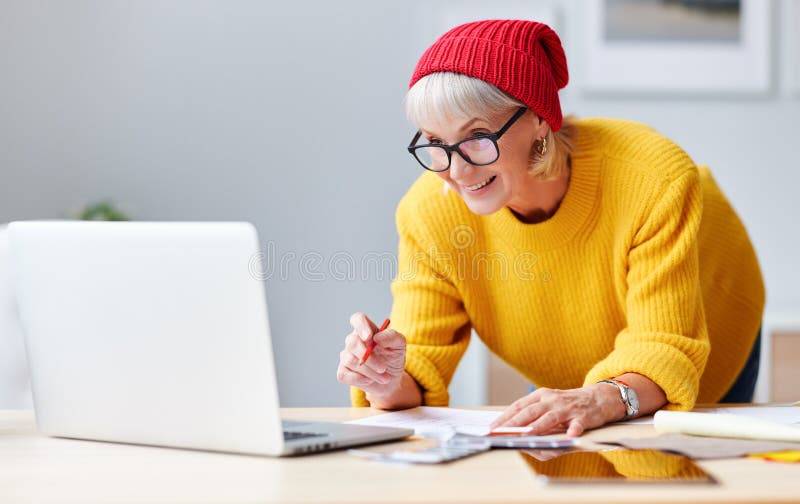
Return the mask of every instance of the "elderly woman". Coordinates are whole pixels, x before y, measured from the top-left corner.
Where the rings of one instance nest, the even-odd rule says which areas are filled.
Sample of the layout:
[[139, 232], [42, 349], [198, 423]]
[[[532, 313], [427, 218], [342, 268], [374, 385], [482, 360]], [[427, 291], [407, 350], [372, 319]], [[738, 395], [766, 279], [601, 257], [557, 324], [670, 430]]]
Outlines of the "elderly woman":
[[406, 113], [418, 129], [407, 149], [425, 170], [398, 205], [399, 270], [393, 285], [392, 328], [381, 331], [361, 312], [351, 316], [352, 333], [346, 337], [337, 373], [339, 381], [352, 386], [352, 403], [386, 409], [448, 405], [447, 387], [474, 330], [490, 349], [539, 387], [507, 408], [493, 425], [528, 426], [537, 434], [564, 428], [572, 436], [606, 423], [652, 413], [661, 408], [689, 410], [696, 402], [751, 401], [757, 371], [759, 334], [765, 294], [757, 258], [742, 223], [705, 167], [699, 167], [681, 148], [646, 125], [622, 120], [563, 118], [557, 93], [569, 81], [566, 60], [558, 35], [545, 24], [520, 19], [471, 22], [448, 31], [423, 54], [413, 74], [406, 100]]

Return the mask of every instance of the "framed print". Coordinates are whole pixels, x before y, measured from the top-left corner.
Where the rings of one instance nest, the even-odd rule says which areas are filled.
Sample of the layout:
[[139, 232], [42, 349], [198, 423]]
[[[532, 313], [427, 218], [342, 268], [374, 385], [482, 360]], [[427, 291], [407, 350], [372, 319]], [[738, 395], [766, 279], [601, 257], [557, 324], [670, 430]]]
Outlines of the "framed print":
[[761, 94], [770, 91], [770, 8], [771, 2], [763, 0], [598, 0], [586, 3], [587, 14], [584, 87], [587, 92], [624, 94], [692, 95]]
[[788, 67], [786, 69], [789, 79], [789, 86], [791, 94], [800, 98], [800, 2], [794, 0], [784, 4], [787, 10], [784, 14], [788, 17], [788, 27], [787, 31], [788, 35], [787, 58]]

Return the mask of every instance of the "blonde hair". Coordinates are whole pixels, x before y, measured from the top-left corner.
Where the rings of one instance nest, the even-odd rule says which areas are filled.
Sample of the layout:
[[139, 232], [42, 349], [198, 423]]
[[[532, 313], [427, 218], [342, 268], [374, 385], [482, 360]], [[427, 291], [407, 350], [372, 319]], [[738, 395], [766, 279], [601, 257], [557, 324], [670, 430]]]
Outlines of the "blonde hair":
[[[419, 125], [428, 118], [471, 118], [476, 117], [488, 119], [497, 115], [509, 113], [525, 104], [505, 93], [493, 85], [479, 79], [462, 74], [450, 72], [436, 72], [427, 75], [418, 80], [407, 93], [405, 99], [405, 110], [407, 118], [415, 125]], [[572, 115], [563, 118], [562, 127], [555, 133], [549, 127], [546, 137], [547, 150], [544, 155], [539, 154], [537, 143], [531, 146], [529, 171], [542, 179], [556, 178], [566, 169], [569, 157], [574, 151], [575, 124]]]

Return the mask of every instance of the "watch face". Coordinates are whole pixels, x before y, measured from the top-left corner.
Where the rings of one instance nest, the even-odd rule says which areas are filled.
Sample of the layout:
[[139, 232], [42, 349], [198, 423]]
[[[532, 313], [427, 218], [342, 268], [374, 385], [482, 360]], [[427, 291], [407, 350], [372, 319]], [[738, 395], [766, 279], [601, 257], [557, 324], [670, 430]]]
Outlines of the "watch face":
[[606, 380], [600, 380], [600, 383], [607, 383], [616, 387], [620, 392], [622, 400], [626, 408], [626, 419], [633, 416], [637, 415], [639, 411], [639, 401], [636, 392], [630, 387], [618, 381], [611, 379]]
[[631, 388], [627, 386], [627, 391], [628, 401], [634, 414], [638, 413], [639, 407], [639, 402], [638, 397], [635, 391]]

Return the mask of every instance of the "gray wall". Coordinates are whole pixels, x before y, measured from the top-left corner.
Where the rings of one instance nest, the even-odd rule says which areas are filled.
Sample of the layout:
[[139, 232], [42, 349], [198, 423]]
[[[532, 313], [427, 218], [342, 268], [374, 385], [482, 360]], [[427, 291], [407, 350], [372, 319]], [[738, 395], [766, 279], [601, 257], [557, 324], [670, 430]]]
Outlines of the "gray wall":
[[[390, 310], [389, 269], [363, 271], [360, 264], [367, 253], [395, 253], [394, 206], [420, 170], [403, 149], [413, 130], [404, 120], [401, 103], [407, 80], [420, 53], [439, 33], [442, 12], [456, 5], [471, 9], [477, 2], [371, 1], [218, 1], [0, 0], [0, 221], [67, 216], [88, 202], [107, 198], [140, 220], [249, 220], [257, 225], [266, 248], [273, 242], [278, 258], [295, 254], [286, 277], [276, 273], [267, 282], [283, 406], [346, 404], [348, 390], [336, 382], [334, 372], [350, 313], [360, 309], [381, 320]], [[601, 115], [630, 118], [650, 123], [680, 143], [699, 162], [708, 163], [745, 221], [758, 247], [769, 289], [770, 309], [784, 311], [800, 308], [800, 278], [795, 260], [800, 234], [794, 222], [798, 166], [796, 119], [800, 114], [800, 99], [789, 97], [779, 85], [768, 97], [741, 99], [591, 99], [580, 93], [581, 0], [530, 3], [560, 8], [559, 28], [570, 58], [574, 79], [564, 96], [565, 110], [584, 116]], [[339, 278], [328, 266], [348, 264], [341, 251], [354, 258], [356, 278]], [[299, 259], [309, 252], [323, 258], [314, 275], [301, 272]]]

